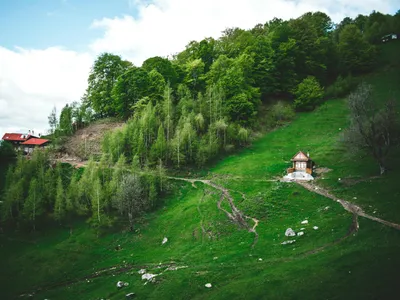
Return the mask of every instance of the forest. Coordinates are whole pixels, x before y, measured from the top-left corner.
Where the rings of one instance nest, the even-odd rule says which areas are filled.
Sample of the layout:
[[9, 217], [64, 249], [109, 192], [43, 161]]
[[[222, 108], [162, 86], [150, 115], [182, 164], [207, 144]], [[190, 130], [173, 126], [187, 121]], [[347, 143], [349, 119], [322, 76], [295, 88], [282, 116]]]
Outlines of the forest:
[[8, 170], [2, 195], [1, 218], [4, 223], [35, 229], [38, 221], [50, 218], [64, 225], [77, 216], [82, 216], [98, 228], [109, 226], [122, 219], [132, 230], [135, 218], [160, 205], [162, 197], [168, 190], [164, 180], [167, 169], [180, 169], [201, 168], [211, 160], [249, 144], [254, 133], [272, 129], [293, 119], [297, 112], [313, 110], [328, 99], [346, 96], [359, 84], [358, 77], [378, 68], [379, 47], [385, 34], [400, 33], [400, 10], [393, 16], [373, 11], [369, 16], [360, 15], [353, 19], [346, 17], [337, 25], [323, 12], [307, 13], [296, 19], [285, 20], [275, 19], [249, 29], [227, 28], [218, 39], [209, 38], [199, 41], [191, 41], [182, 52], [175, 54], [172, 59], [157, 57], [147, 58], [140, 67], [111, 53], [104, 53], [97, 57], [90, 72], [87, 90], [80, 101], [65, 105], [58, 118], [55, 108], [48, 117], [52, 136], [55, 140], [71, 135], [77, 130], [99, 119], [112, 118], [126, 121], [123, 128], [105, 134], [102, 144], [102, 156], [96, 161], [92, 158], [84, 169], [75, 169], [65, 164], [52, 164], [48, 153], [37, 151], [29, 161], [20, 156]]

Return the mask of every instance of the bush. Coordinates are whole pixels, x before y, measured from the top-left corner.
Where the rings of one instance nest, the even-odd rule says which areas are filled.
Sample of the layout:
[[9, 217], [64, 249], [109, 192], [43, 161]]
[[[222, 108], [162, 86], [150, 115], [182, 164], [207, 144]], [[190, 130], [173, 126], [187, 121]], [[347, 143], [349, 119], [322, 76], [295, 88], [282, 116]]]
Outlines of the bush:
[[326, 89], [325, 95], [325, 99], [329, 99], [336, 98], [344, 97], [351, 93], [352, 92], [358, 84], [359, 80], [350, 75], [346, 77], [338, 76], [338, 77], [335, 82]]
[[302, 81], [296, 88], [294, 92], [295, 98], [294, 105], [297, 110], [313, 110], [319, 103], [322, 99], [324, 94], [324, 90], [323, 89], [318, 82], [315, 77], [309, 76]]
[[270, 114], [273, 120], [275, 126], [276, 125], [281, 125], [287, 121], [288, 121], [292, 120], [295, 116], [295, 112], [293, 106], [282, 101], [279, 101], [271, 107], [271, 109]]

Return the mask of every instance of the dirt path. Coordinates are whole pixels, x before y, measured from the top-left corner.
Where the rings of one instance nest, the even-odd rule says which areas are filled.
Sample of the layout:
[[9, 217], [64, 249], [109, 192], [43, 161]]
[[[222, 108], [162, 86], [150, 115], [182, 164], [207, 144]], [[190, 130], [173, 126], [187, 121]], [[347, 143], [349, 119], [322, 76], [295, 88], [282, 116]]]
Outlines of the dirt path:
[[[194, 179], [175, 177], [166, 177], [169, 179], [185, 181], [191, 183], [193, 187], [198, 188], [195, 184], [196, 182], [200, 182], [204, 184], [212, 187], [220, 191], [221, 191], [221, 195], [220, 199], [217, 203], [217, 207], [226, 214], [228, 218], [240, 227], [244, 228], [250, 232], [254, 233], [254, 239], [251, 247], [254, 248], [258, 240], [258, 234], [256, 228], [260, 222], [256, 218], [247, 216], [245, 215], [235, 206], [233, 198], [230, 193], [228, 189], [222, 186], [216, 184], [206, 179]], [[221, 204], [226, 199], [231, 209], [231, 212], [223, 208]], [[250, 227], [246, 220], [246, 219], [250, 219], [254, 221], [254, 226]]]
[[[331, 194], [325, 189], [319, 186], [314, 183], [304, 182], [297, 181], [296, 183], [302, 186], [308, 190], [331, 199], [336, 202], [340, 203], [345, 210], [357, 215], [358, 216], [366, 218], [377, 222], [395, 229], [400, 230], [400, 225], [398, 224], [387, 221], [370, 215], [364, 212], [361, 207], [347, 201], [342, 200]], [[357, 221], [357, 223], [357, 229], [359, 226]]]

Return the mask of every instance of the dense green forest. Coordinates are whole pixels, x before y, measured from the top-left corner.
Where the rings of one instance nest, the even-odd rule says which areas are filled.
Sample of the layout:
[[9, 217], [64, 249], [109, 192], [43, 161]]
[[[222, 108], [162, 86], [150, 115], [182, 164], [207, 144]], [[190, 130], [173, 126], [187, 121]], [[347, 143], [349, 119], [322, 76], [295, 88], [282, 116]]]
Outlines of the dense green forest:
[[[201, 41], [193, 41], [171, 59], [153, 57], [144, 61], [140, 68], [116, 55], [107, 52], [99, 56], [94, 63], [89, 76], [87, 90], [80, 101], [64, 106], [58, 119], [55, 108], [49, 116], [49, 124], [54, 137], [68, 136], [96, 119], [111, 117], [127, 121], [123, 128], [106, 134], [102, 145], [103, 155], [98, 163], [91, 159], [85, 169], [76, 170], [65, 165], [52, 165], [47, 154], [37, 151], [30, 161], [20, 157], [15, 165], [8, 170], [1, 209], [2, 220], [13, 224], [21, 222], [34, 229], [39, 219], [51, 218], [65, 224], [73, 216], [85, 216], [95, 226], [109, 226], [122, 217], [132, 229], [134, 218], [159, 204], [160, 195], [166, 191], [163, 182], [165, 168], [201, 167], [211, 159], [249, 144], [253, 132], [272, 128], [292, 119], [297, 111], [309, 111], [331, 98], [347, 95], [358, 83], [358, 76], [378, 69], [379, 46], [383, 35], [400, 32], [400, 11], [392, 16], [373, 11], [369, 16], [360, 15], [354, 19], [346, 18], [336, 24], [323, 12], [307, 13], [296, 19], [286, 20], [276, 19], [247, 30], [236, 28], [225, 29], [219, 39], [207, 38]], [[132, 211], [126, 208], [135, 207]]]

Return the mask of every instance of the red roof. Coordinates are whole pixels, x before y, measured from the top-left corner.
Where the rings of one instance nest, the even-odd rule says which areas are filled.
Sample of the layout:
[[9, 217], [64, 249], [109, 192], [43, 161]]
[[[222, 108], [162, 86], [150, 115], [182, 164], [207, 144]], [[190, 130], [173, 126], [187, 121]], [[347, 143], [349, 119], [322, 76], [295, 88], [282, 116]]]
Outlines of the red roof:
[[50, 141], [46, 139], [34, 138], [32, 138], [20, 144], [23, 145], [42, 145]]
[[17, 133], [5, 133], [2, 139], [4, 140], [13, 141], [21, 141], [19, 142], [25, 141], [31, 138], [36, 137], [34, 136], [29, 134]]

